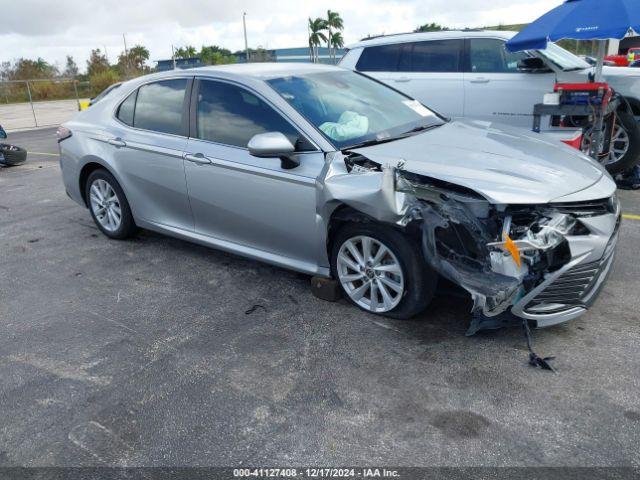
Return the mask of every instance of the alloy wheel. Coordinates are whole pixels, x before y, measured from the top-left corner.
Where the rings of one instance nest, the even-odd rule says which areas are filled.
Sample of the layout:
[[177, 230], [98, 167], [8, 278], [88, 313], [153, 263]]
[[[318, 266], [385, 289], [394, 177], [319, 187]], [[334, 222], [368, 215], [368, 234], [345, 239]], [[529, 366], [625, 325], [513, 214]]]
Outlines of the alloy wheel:
[[[629, 149], [630, 145], [630, 139], [628, 134], [624, 127], [616, 120], [614, 125], [611, 139], [609, 152], [598, 159], [603, 166], [614, 164], [624, 157]], [[583, 138], [582, 150], [588, 153], [592, 135], [592, 129]]]
[[109, 232], [113, 232], [117, 231], [121, 224], [122, 220], [122, 215], [120, 202], [114, 189], [106, 180], [99, 178], [91, 183], [90, 192], [90, 202], [92, 211], [98, 221], [103, 228]]
[[347, 239], [341, 246], [337, 256], [336, 266], [339, 279], [345, 291], [352, 300], [363, 309], [376, 313], [384, 313], [392, 310], [401, 302], [405, 288], [404, 276], [401, 265], [394, 253], [380, 241], [368, 236], [358, 236]]

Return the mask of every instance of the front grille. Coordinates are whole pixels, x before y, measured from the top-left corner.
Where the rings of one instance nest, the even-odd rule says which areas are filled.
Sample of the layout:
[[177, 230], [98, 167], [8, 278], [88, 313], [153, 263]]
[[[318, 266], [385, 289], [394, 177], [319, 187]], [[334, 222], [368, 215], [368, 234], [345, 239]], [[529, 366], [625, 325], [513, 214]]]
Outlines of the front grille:
[[603, 199], [579, 202], [554, 203], [550, 204], [554, 209], [562, 213], [569, 214], [573, 214], [577, 216], [596, 216], [611, 213], [615, 213], [615, 201], [612, 197]]
[[600, 278], [604, 273], [614, 254], [619, 222], [601, 260], [585, 264], [576, 265], [561, 275], [539, 294], [529, 302], [525, 309], [527, 313], [535, 314], [545, 313], [543, 314], [557, 313], [577, 307], [584, 307], [588, 298], [596, 287]]

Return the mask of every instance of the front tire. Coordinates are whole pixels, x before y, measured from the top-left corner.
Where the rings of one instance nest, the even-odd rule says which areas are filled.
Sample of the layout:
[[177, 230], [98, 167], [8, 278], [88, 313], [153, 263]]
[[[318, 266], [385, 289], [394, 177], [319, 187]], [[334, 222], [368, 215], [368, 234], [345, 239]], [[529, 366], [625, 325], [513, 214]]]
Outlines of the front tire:
[[127, 199], [122, 189], [112, 174], [105, 170], [99, 169], [91, 173], [87, 179], [85, 191], [86, 201], [94, 221], [98, 227], [107, 237], [120, 240], [131, 237], [137, 230]]
[[430, 302], [433, 297], [437, 283], [437, 274], [427, 266], [420, 250], [419, 242], [388, 226], [373, 223], [347, 224], [338, 231], [333, 242], [331, 256], [331, 267], [334, 278], [340, 283], [346, 298], [363, 310], [397, 319], [408, 319], [423, 311]]
[[[605, 167], [610, 174], [614, 175], [630, 169], [637, 164], [640, 157], [640, 129], [632, 113], [619, 109], [615, 114], [616, 116], [609, 153], [599, 160], [601, 164]], [[585, 133], [583, 144], [583, 150], [588, 154], [589, 145], [592, 133], [592, 129], [588, 129]]]

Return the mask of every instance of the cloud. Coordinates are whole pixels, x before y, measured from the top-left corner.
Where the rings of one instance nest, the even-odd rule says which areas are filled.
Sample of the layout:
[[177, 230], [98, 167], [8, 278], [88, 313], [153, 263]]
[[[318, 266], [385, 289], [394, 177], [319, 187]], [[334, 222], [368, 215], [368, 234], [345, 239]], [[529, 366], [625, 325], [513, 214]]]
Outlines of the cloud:
[[307, 37], [306, 17], [325, 16], [327, 8], [340, 12], [345, 22], [344, 38], [348, 44], [370, 34], [386, 34], [410, 31], [420, 24], [434, 22], [453, 27], [470, 27], [502, 23], [518, 23], [532, 20], [557, 4], [562, 0], [538, 0], [534, 7], [529, 0], [494, 0], [490, 3], [477, 0], [352, 0], [348, 3], [341, 0], [306, 0], [280, 0], [276, 2], [257, 0], [214, 1], [210, 0], [140, 0], [133, 2], [118, 0], [66, 0], [62, 4], [45, 0], [21, 0], [1, 9], [3, 20], [0, 24], [0, 61], [22, 57], [35, 58], [39, 56], [63, 66], [66, 54], [73, 55], [82, 68], [92, 48], [105, 48], [112, 62], [123, 49], [123, 32], [129, 45], [140, 43], [150, 49], [152, 60], [171, 56], [171, 46], [217, 44], [235, 50], [243, 49], [242, 12], [247, 11], [247, 27], [250, 46], [273, 48], [305, 45]]

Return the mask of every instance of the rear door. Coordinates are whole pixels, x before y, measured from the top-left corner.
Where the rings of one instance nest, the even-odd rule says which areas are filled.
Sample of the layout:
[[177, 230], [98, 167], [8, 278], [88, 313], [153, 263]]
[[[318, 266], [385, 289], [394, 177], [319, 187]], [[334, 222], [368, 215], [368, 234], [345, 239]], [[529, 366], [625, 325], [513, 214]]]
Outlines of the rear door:
[[193, 230], [193, 221], [187, 194], [183, 155], [187, 145], [189, 96], [192, 78], [176, 78], [147, 83], [132, 93], [120, 106], [116, 114], [119, 121], [111, 131], [107, 142], [118, 174], [136, 219], [164, 226]]
[[532, 128], [534, 105], [543, 101], [544, 94], [553, 91], [555, 80], [555, 73], [538, 73], [522, 72], [517, 69], [518, 61], [528, 56], [525, 52], [512, 53], [506, 50], [504, 40], [492, 38], [468, 38], [466, 49], [466, 63], [464, 77], [464, 117], [504, 123], [511, 125]]
[[460, 39], [441, 39], [425, 41], [367, 47], [363, 51], [356, 65], [356, 69], [378, 79], [403, 92], [442, 114], [452, 117], [462, 117], [464, 108], [464, 89], [462, 68], [464, 40]]

